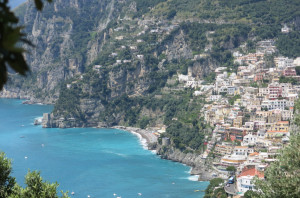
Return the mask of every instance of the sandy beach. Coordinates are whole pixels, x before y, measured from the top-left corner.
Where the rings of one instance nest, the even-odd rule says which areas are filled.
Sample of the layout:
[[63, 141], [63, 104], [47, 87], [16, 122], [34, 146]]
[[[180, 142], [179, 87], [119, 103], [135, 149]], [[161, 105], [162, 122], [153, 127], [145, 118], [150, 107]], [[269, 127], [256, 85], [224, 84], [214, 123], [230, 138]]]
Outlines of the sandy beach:
[[155, 135], [150, 131], [143, 129], [132, 127], [116, 126], [115, 126], [111, 128], [119, 129], [131, 132], [132, 133], [139, 136], [143, 139], [146, 141], [143, 141], [142, 139], [142, 143], [145, 143], [148, 150], [148, 145], [151, 144], [156, 143], [157, 141], [157, 136]]

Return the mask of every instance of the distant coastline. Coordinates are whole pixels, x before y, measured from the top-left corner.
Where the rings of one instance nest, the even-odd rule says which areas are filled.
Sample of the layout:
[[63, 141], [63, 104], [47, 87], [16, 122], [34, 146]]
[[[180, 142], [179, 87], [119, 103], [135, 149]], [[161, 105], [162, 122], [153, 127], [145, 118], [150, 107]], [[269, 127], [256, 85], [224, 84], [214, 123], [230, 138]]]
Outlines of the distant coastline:
[[111, 127], [111, 128], [123, 130], [127, 131], [135, 135], [137, 135], [141, 138], [141, 142], [142, 142], [144, 148], [150, 150], [156, 150], [150, 145], [156, 144], [158, 140], [157, 136], [152, 133], [151, 131], [144, 129], [142, 129], [134, 127], [116, 126]]
[[182, 152], [177, 149], [171, 148], [169, 148], [167, 152], [162, 153], [162, 146], [158, 144], [158, 140], [157, 136], [153, 134], [150, 130], [142, 129], [134, 127], [116, 126], [114, 126], [110, 128], [112, 128], [127, 131], [139, 137], [144, 148], [153, 151], [163, 159], [165, 159], [180, 163], [191, 167], [191, 170], [189, 171], [190, 175], [198, 176], [198, 181], [209, 181], [216, 177], [212, 175], [214, 175], [218, 174], [217, 172], [210, 168], [206, 166], [204, 161], [203, 160], [199, 155], [195, 154], [186, 154]]

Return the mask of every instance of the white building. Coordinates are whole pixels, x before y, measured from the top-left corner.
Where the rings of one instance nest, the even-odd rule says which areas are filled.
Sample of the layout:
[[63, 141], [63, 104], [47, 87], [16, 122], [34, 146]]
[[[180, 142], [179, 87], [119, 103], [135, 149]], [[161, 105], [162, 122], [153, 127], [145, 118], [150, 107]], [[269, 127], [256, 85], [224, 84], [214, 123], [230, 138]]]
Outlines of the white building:
[[254, 152], [254, 149], [252, 148], [247, 147], [249, 146], [235, 146], [234, 149], [234, 155], [242, 155], [247, 156], [249, 154]]
[[227, 89], [227, 94], [230, 95], [234, 95], [236, 90], [238, 89], [234, 86], [228, 86]]
[[274, 61], [277, 68], [281, 71], [282, 71], [287, 67], [292, 67], [293, 65], [294, 60], [292, 59], [287, 58], [289, 57], [277, 57], [273, 59], [275, 60]]
[[247, 135], [243, 137], [243, 139], [242, 146], [246, 146], [250, 145], [251, 146], [255, 145], [256, 142], [258, 138], [257, 135], [249, 134], [247, 134]]
[[259, 179], [264, 179], [264, 173], [259, 171], [254, 167], [255, 168], [244, 168], [241, 173], [237, 178], [237, 189], [240, 195], [243, 195], [246, 191], [251, 190], [255, 190], [254, 185], [253, 178], [256, 176], [258, 176]]
[[261, 105], [262, 109], [266, 109], [265, 108], [269, 110], [278, 109], [285, 110], [287, 106], [288, 107], [292, 107], [294, 106], [294, 102], [293, 101], [281, 100], [267, 100], [263, 101]]
[[222, 95], [211, 95], [209, 98], [210, 101], [219, 101], [222, 97]]

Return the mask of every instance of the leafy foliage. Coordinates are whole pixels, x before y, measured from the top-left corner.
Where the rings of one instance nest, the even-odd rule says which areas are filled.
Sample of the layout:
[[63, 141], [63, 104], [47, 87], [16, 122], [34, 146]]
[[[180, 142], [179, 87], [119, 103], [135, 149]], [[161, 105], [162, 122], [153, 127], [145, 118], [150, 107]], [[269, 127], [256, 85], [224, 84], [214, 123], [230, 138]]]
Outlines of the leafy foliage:
[[280, 76], [279, 81], [281, 83], [290, 83], [294, 85], [298, 83], [297, 80], [291, 77]]
[[210, 184], [208, 186], [205, 191], [205, 195], [204, 198], [214, 198], [216, 197], [221, 198], [225, 198], [227, 197], [225, 192], [223, 186], [219, 186], [225, 181], [223, 179], [219, 178], [215, 178], [211, 180], [210, 179]]
[[3, 152], [1, 152], [0, 155], [0, 197], [3, 198], [10, 196], [12, 194], [14, 185], [16, 184], [15, 178], [11, 176], [12, 171], [11, 160], [7, 158]]
[[285, 147], [281, 152], [281, 155], [278, 156], [278, 161], [273, 162], [267, 169], [265, 172], [265, 180], [256, 180], [255, 184], [258, 189], [260, 193], [258, 197], [264, 198], [271, 197], [280, 197], [284, 198], [291, 197], [299, 197], [300, 193], [300, 155], [299, 151], [300, 143], [300, 136], [299, 131], [295, 131], [293, 135], [290, 140], [290, 144]]
[[162, 2], [167, 1], [165, 0], [150, 0], [152, 1], [146, 0], [134, 0], [136, 1], [137, 13], [136, 12], [135, 17], [139, 17], [146, 13], [150, 10], [151, 7], [153, 7], [159, 3]]
[[[11, 67], [14, 71], [22, 75], [24, 75], [29, 71], [29, 67], [24, 58], [23, 54], [26, 52], [24, 48], [20, 47], [20, 44], [26, 44], [32, 46], [31, 42], [26, 39], [26, 35], [20, 31], [24, 28], [18, 25], [19, 20], [15, 15], [10, 9], [8, 5], [9, 0], [1, 0], [0, 3], [0, 91], [3, 87], [7, 81], [8, 75], [7, 71], [8, 71], [7, 67]], [[38, 10], [42, 10], [43, 6], [42, 0], [35, 0], [35, 5]], [[48, 2], [52, 2], [52, 0], [47, 0]]]
[[300, 36], [299, 31], [293, 31], [288, 34], [282, 34], [278, 36], [278, 41], [277, 39], [276, 45], [278, 49], [282, 55], [287, 56], [292, 58], [296, 58], [300, 53]]
[[0, 197], [2, 198], [68, 198], [68, 194], [63, 192], [61, 197], [57, 196], [57, 187], [60, 186], [56, 183], [51, 183], [43, 181], [42, 177], [41, 177], [39, 172], [35, 171], [31, 172], [29, 171], [27, 175], [25, 176], [25, 180], [26, 188], [23, 188], [16, 183], [15, 178], [11, 176], [12, 168], [10, 159], [6, 158], [5, 154], [2, 151], [0, 154]]

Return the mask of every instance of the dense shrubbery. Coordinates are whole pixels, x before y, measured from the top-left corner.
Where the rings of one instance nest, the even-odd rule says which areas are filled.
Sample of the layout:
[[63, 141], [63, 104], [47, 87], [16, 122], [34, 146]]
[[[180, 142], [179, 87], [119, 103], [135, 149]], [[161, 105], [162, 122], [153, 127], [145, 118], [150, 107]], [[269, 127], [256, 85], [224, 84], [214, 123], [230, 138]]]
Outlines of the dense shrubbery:
[[276, 45], [279, 51], [282, 55], [294, 58], [298, 57], [300, 53], [300, 35], [299, 31], [294, 31], [287, 34], [280, 34], [276, 43]]
[[[40, 175], [40, 172], [34, 171], [32, 172], [28, 171], [28, 173], [25, 177], [25, 181], [26, 187], [24, 188], [17, 184], [15, 178], [11, 176], [12, 170], [11, 160], [7, 158], [3, 152], [0, 152], [0, 197], [3, 198], [60, 198], [57, 194], [57, 187], [60, 186], [56, 183], [50, 183], [46, 181], [43, 181], [43, 179]], [[62, 194], [61, 198], [68, 198], [68, 193], [61, 192]]]
[[198, 126], [189, 126], [186, 124], [182, 124], [181, 122], [175, 121], [171, 123], [171, 124], [167, 129], [167, 133], [171, 136], [175, 147], [181, 149], [182, 151], [187, 149], [187, 147], [192, 148], [190, 149], [196, 150], [200, 149], [200, 146], [202, 146], [204, 138], [204, 134], [200, 130]]
[[299, 83], [298, 82], [296, 79], [295, 79], [291, 77], [289, 77], [281, 76], [279, 80], [280, 83], [290, 83], [294, 85]]
[[153, 7], [159, 3], [162, 2], [167, 1], [165, 0], [150, 0], [152, 1], [146, 0], [134, 0], [136, 1], [137, 13], [136, 12], [135, 17], [139, 17], [146, 13], [150, 10], [151, 7]]
[[223, 179], [219, 178], [215, 178], [211, 180], [210, 179], [210, 184], [208, 186], [205, 191], [205, 195], [204, 198], [216, 198], [214, 197], [223, 198], [227, 198], [226, 192], [224, 190], [223, 186], [219, 186], [225, 181]]

